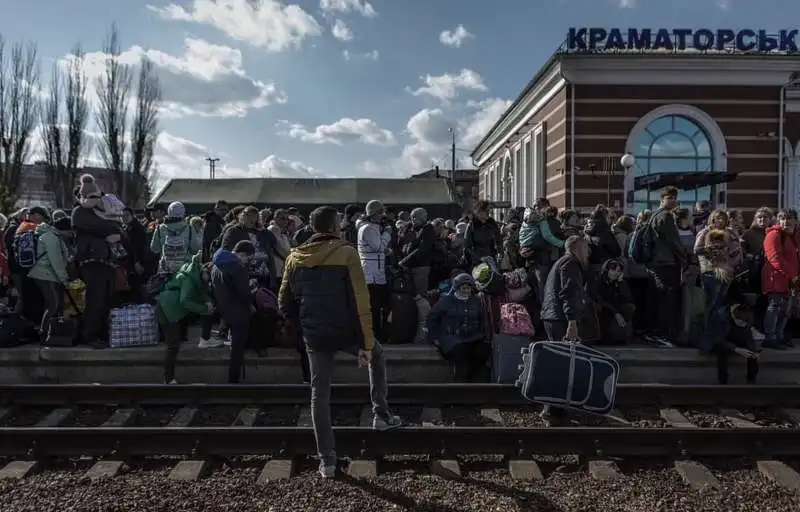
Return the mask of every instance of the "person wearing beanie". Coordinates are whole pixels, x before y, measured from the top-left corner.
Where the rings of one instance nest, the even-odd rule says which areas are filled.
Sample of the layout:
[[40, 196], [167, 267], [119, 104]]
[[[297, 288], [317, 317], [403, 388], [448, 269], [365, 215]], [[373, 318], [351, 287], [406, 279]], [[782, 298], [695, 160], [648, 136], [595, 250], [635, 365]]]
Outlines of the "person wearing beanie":
[[357, 247], [359, 256], [369, 292], [372, 321], [372, 328], [376, 339], [382, 342], [386, 342], [387, 331], [386, 324], [389, 312], [390, 300], [390, 291], [387, 282], [387, 257], [391, 252], [390, 244], [391, 240], [391, 228], [382, 226], [384, 211], [384, 204], [377, 200], [370, 200], [366, 206], [366, 216], [356, 222], [357, 234]]
[[400, 266], [406, 268], [410, 271], [416, 293], [424, 297], [430, 285], [430, 273], [437, 237], [434, 227], [427, 221], [428, 217], [426, 209], [416, 207], [410, 214], [412, 233], [409, 233], [410, 242], [406, 244], [402, 260], [399, 262]]
[[251, 316], [254, 311], [252, 301], [248, 267], [256, 252], [255, 244], [248, 240], [241, 240], [235, 244], [232, 250], [221, 248], [216, 251], [212, 259], [211, 282], [215, 301], [223, 320], [229, 329], [231, 344], [231, 354], [228, 379], [228, 383], [236, 383], [240, 381], [245, 349], [248, 341]]
[[203, 231], [202, 235], [203, 257], [204, 262], [210, 261], [212, 255], [211, 244], [222, 235], [222, 231], [225, 225], [224, 219], [230, 209], [228, 203], [223, 200], [219, 200], [214, 205], [212, 210], [203, 214]]
[[478, 378], [491, 353], [491, 346], [484, 341], [487, 330], [485, 324], [486, 313], [481, 300], [476, 294], [476, 285], [472, 276], [462, 272], [453, 278], [451, 290], [446, 294], [441, 295], [438, 302], [434, 305], [427, 317], [428, 338], [439, 350], [443, 357], [451, 363], [454, 369], [454, 381], [459, 382], [472, 382]]
[[343, 217], [340, 228], [342, 238], [355, 246], [357, 243], [357, 233], [356, 222], [361, 212], [360, 208], [354, 204], [348, 204], [345, 208]]
[[111, 245], [120, 243], [122, 236], [122, 228], [121, 223], [102, 217], [103, 206], [102, 193], [91, 174], [83, 174], [78, 189], [78, 205], [72, 210], [71, 219], [72, 227], [75, 234], [75, 262], [79, 269], [81, 278], [85, 284], [85, 305], [82, 326], [82, 341], [95, 348], [104, 348], [108, 346], [105, 324], [109, 313], [115, 281], [115, 259]]
[[202, 238], [195, 234], [186, 219], [186, 210], [183, 204], [179, 202], [171, 202], [167, 209], [167, 214], [163, 224], [158, 225], [153, 234], [150, 244], [150, 250], [158, 259], [158, 271], [171, 274], [175, 274], [183, 264], [188, 263], [194, 254], [202, 250]]
[[71, 226], [70, 218], [63, 218], [51, 225], [45, 220], [39, 223], [35, 229], [37, 258], [35, 263], [26, 276], [31, 279], [40, 290], [44, 304], [44, 310], [39, 322], [41, 339], [46, 340], [50, 330], [51, 320], [62, 315], [64, 307], [64, 300], [67, 284], [69, 280], [68, 271], [69, 251], [65, 241]]
[[59, 209], [53, 211], [52, 216], [52, 220], [54, 223], [64, 218], [68, 218], [69, 217], [67, 213], [63, 210]]

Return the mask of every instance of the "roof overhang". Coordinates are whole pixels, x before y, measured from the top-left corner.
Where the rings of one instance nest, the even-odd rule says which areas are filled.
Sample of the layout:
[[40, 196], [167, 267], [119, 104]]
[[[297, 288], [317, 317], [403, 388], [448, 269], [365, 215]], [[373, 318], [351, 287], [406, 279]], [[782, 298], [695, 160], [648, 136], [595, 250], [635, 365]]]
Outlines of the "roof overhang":
[[493, 155], [519, 130], [564, 87], [566, 83], [561, 74], [561, 63], [558, 55], [554, 55], [537, 74], [518, 98], [512, 104], [472, 151], [471, 155], [476, 166], [480, 167]]
[[634, 191], [643, 190], [656, 190], [671, 186], [678, 188], [680, 190], [693, 190], [707, 186], [717, 185], [734, 181], [737, 177], [737, 173], [712, 172], [681, 172], [659, 173], [635, 177], [634, 184]]

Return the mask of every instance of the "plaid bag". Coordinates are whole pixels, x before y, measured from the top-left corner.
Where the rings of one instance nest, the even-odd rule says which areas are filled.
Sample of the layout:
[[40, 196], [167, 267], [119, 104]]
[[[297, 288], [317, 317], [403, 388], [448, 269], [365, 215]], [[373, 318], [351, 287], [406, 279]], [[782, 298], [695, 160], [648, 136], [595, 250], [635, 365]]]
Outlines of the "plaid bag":
[[158, 325], [154, 306], [147, 304], [138, 304], [111, 309], [109, 316], [110, 347], [114, 348], [155, 345], [159, 343]]

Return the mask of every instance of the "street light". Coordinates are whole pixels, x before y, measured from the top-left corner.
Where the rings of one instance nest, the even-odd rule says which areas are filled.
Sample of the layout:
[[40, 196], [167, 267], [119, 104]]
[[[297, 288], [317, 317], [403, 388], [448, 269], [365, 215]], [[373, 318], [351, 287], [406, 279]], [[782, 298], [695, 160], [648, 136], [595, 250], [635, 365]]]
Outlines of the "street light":
[[630, 170], [635, 164], [635, 157], [629, 153], [625, 153], [620, 159], [620, 163], [624, 169], [623, 184], [624, 193], [623, 200], [623, 208], [627, 213], [628, 207], [628, 194], [625, 185], [627, 182], [627, 177]]

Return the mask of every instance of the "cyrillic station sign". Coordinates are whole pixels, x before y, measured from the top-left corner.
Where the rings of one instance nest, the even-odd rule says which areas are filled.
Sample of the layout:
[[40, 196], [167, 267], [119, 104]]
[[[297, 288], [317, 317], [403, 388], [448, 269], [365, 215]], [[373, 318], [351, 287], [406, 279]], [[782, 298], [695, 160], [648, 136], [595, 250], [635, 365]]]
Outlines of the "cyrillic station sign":
[[650, 51], [676, 51], [687, 50], [708, 51], [713, 50], [746, 53], [762, 53], [773, 52], [798, 53], [798, 47], [795, 40], [799, 30], [781, 30], [776, 34], [764, 30], [744, 29], [736, 31], [731, 29], [624, 29], [612, 28], [570, 28], [565, 45], [566, 52], [629, 50]]

